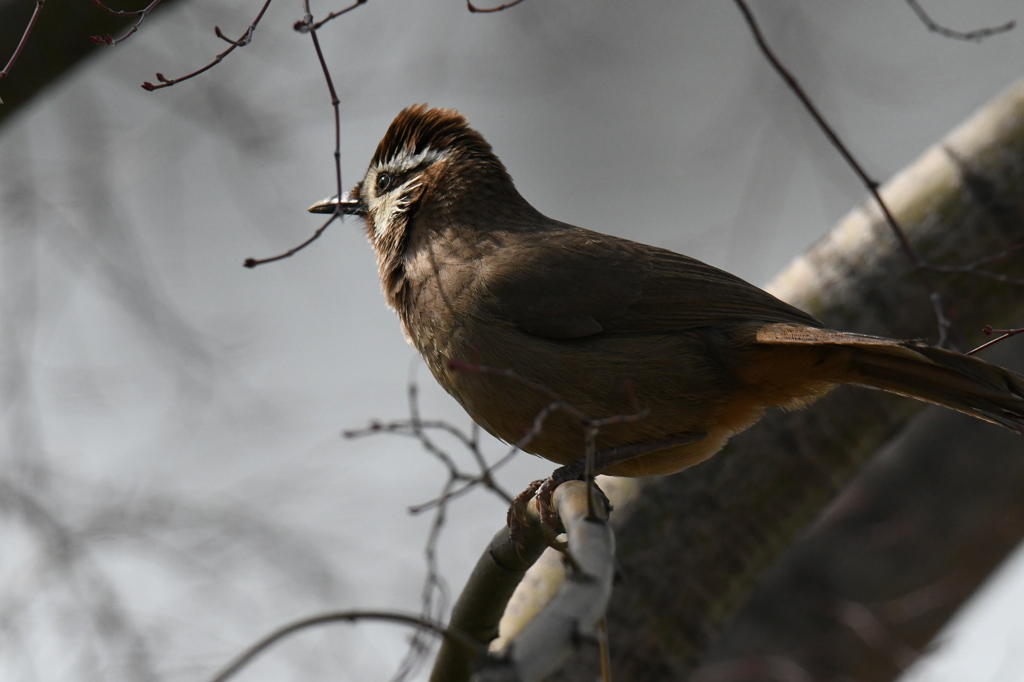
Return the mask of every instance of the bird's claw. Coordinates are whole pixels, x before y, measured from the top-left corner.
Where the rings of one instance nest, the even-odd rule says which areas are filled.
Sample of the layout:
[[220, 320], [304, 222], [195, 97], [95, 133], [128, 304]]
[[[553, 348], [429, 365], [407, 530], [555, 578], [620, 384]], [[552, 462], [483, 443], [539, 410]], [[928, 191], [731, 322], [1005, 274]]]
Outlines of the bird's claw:
[[517, 545], [522, 545], [527, 528], [533, 524], [528, 509], [530, 502], [534, 500], [534, 506], [540, 525], [540, 529], [547, 545], [560, 551], [565, 550], [566, 544], [558, 539], [562, 529], [553, 505], [552, 495], [555, 489], [565, 480], [557, 476], [553, 476], [546, 479], [539, 479], [529, 484], [526, 489], [515, 498], [508, 511], [507, 520], [511, 538]]

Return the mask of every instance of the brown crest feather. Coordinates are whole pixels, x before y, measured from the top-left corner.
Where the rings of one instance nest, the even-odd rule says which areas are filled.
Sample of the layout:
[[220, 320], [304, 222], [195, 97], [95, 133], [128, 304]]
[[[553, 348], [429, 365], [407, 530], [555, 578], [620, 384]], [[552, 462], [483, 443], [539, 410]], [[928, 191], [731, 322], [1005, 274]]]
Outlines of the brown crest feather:
[[429, 148], [440, 151], [456, 146], [475, 156], [489, 157], [497, 161], [490, 146], [479, 133], [469, 127], [467, 119], [456, 110], [435, 108], [429, 109], [425, 103], [411, 106], [401, 111], [391, 124], [378, 146], [371, 165], [379, 165], [396, 157], [404, 150], [416, 155]]

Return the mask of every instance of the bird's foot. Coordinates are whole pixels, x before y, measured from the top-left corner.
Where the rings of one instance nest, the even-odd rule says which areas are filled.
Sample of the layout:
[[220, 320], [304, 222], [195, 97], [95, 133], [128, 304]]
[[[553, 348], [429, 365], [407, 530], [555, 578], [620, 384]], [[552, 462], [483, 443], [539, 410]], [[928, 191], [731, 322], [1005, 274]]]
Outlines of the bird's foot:
[[522, 544], [521, 540], [525, 534], [525, 529], [531, 525], [527, 510], [528, 504], [535, 496], [540, 487], [545, 483], [547, 479], [539, 479], [530, 483], [525, 490], [515, 497], [507, 513], [507, 522], [512, 540], [518, 545]]
[[582, 460], [555, 470], [549, 478], [534, 481], [521, 493], [515, 498], [509, 510], [507, 520], [512, 538], [518, 545], [525, 532], [525, 528], [531, 524], [527, 511], [527, 507], [531, 500], [536, 500], [535, 505], [540, 524], [540, 528], [548, 545], [561, 551], [565, 549], [565, 543], [557, 539], [562, 529], [553, 505], [552, 496], [556, 488], [564, 482], [572, 480], [582, 480], [585, 466]]

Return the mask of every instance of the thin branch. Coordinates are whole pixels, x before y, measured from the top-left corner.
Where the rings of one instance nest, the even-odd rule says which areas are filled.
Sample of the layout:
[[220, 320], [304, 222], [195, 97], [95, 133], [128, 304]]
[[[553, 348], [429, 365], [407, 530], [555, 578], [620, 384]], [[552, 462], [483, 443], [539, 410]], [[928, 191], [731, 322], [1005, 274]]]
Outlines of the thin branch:
[[143, 23], [148, 14], [158, 6], [162, 0], [154, 0], [146, 7], [140, 10], [114, 10], [105, 5], [101, 0], [92, 0], [92, 4], [103, 11], [112, 16], [119, 17], [137, 16], [138, 19], [122, 37], [115, 39], [109, 34], [103, 37], [96, 35], [91, 36], [91, 40], [97, 44], [102, 44], [112, 46], [119, 44], [135, 33]]
[[[429, 508], [436, 509], [424, 551], [427, 569], [421, 593], [421, 614], [424, 619], [438, 620], [446, 609], [448, 601], [448, 588], [441, 575], [437, 558], [437, 548], [447, 517], [448, 503], [458, 496], [482, 484], [499, 495], [508, 505], [512, 498], [498, 486], [492, 476], [492, 472], [478, 446], [477, 440], [447, 422], [422, 420], [420, 409], [417, 384], [414, 376], [410, 376], [407, 392], [408, 396], [409, 419], [388, 424], [372, 423], [368, 429], [344, 432], [346, 438], [388, 432], [415, 437], [426, 452], [435, 456], [448, 469], [448, 476], [438, 497], [430, 503], [411, 508], [409, 512], [418, 513]], [[427, 432], [439, 430], [454, 436], [470, 451], [481, 471], [481, 475], [473, 476], [460, 470], [454, 458], [437, 444]], [[404, 680], [416, 670], [429, 648], [422, 633], [418, 632], [410, 640], [406, 654], [392, 678], [392, 682]], [[469, 481], [465, 486], [457, 487], [463, 481]]]
[[[489, 465], [479, 448], [478, 443], [454, 428], [447, 429], [449, 433], [457, 433], [457, 436], [473, 457], [481, 472], [476, 476], [469, 476], [460, 471], [455, 465], [453, 460], [437, 447], [422, 428], [424, 422], [420, 419], [416, 384], [410, 380], [409, 392], [410, 408], [414, 433], [425, 449], [441, 459], [449, 469], [451, 483], [458, 481], [468, 481], [467, 485], [453, 491], [447, 486], [443, 495], [432, 502], [418, 507], [410, 508], [410, 512], [417, 513], [432, 506], [440, 506], [456, 494], [460, 496], [473, 487], [481, 485], [494, 493], [507, 504], [511, 504], [512, 498], [497, 482], [493, 476], [497, 468], [508, 460], [507, 456], [502, 458], [494, 465]], [[516, 452], [520, 449], [513, 446], [512, 451]]]
[[[460, 360], [452, 360], [447, 363], [448, 368], [454, 371], [461, 371], [505, 377], [514, 380], [522, 385], [546, 396], [551, 401], [548, 407], [540, 411], [535, 419], [535, 426], [539, 416], [547, 410], [563, 409], [573, 416], [578, 418], [583, 422], [590, 417], [566, 401], [558, 394], [549, 387], [541, 383], [523, 376], [511, 369], [496, 368], [485, 365], [470, 363]], [[531, 429], [526, 436], [535, 429]]]
[[927, 265], [928, 269], [937, 272], [952, 274], [968, 274], [1012, 285], [1024, 286], [1024, 278], [1010, 276], [989, 270], [982, 269], [982, 266], [991, 264], [1007, 258], [1019, 251], [1024, 250], [1024, 241], [1010, 246], [996, 253], [985, 256], [965, 265], [953, 266]]
[[[516, 525], [520, 523], [520, 506], [533, 497], [537, 498], [544, 530], [553, 528], [551, 500], [553, 492], [562, 482], [579, 477], [591, 485], [596, 474], [596, 439], [601, 429], [608, 425], [639, 421], [649, 416], [649, 410], [640, 406], [633, 393], [631, 384], [626, 383], [626, 389], [632, 400], [635, 412], [631, 414], [619, 414], [601, 418], [593, 418], [565, 400], [557, 393], [542, 383], [523, 376], [511, 369], [504, 369], [467, 363], [459, 359], [447, 362], [449, 368], [456, 371], [466, 371], [499, 376], [511, 379], [548, 397], [551, 401], [536, 413], [532, 427], [514, 445], [514, 450], [525, 450], [528, 443], [541, 433], [546, 418], [556, 411], [561, 410], [578, 419], [584, 432], [583, 468], [579, 471], [575, 468], [580, 462], [575, 462], [559, 468], [545, 481], [531, 483], [513, 502], [509, 517], [510, 527], [515, 531]], [[590, 512], [595, 514], [595, 509], [591, 507]]]
[[[372, 421], [368, 428], [344, 431], [343, 436], [347, 438], [363, 437], [380, 433], [392, 433], [416, 438], [427, 452], [435, 456], [448, 470], [451, 481], [465, 483], [460, 487], [448, 488], [443, 496], [409, 508], [410, 513], [419, 514], [460, 496], [481, 485], [494, 493], [506, 503], [511, 504], [514, 500], [495, 480], [494, 473], [526, 447], [542, 430], [547, 417], [559, 409], [565, 409], [585, 421], [583, 413], [565, 402], [547, 387], [523, 378], [510, 370], [500, 370], [453, 361], [450, 365], [455, 369], [501, 374], [515, 378], [552, 397], [552, 401], [537, 412], [529, 430], [501, 457], [492, 464], [488, 464], [481, 451], [476, 437], [467, 435], [452, 425], [444, 422], [420, 419], [416, 399], [416, 388], [414, 382], [410, 382], [409, 390], [411, 418], [387, 423]], [[480, 469], [480, 474], [469, 474], [459, 469], [452, 457], [433, 442], [426, 434], [426, 430], [443, 430], [456, 437], [469, 450]]]
[[1012, 20], [998, 26], [983, 28], [965, 32], [950, 29], [934, 21], [920, 5], [916, 0], [906, 0], [907, 3], [929, 31], [934, 32], [945, 37], [959, 40], [979, 42], [989, 37], [1014, 30], [1016, 22]]
[[[271, 0], [265, 0], [257, 16], [237, 40], [231, 40], [224, 37], [219, 27], [215, 27], [215, 34], [229, 43], [229, 47], [221, 53], [217, 54], [211, 62], [196, 70], [181, 77], [169, 79], [159, 72], [155, 75], [159, 85], [147, 81], [142, 84], [143, 89], [150, 91], [168, 87], [199, 75], [219, 64], [223, 59], [237, 48], [246, 46], [251, 43], [256, 28], [269, 7]], [[153, 7], [160, 0], [154, 0]], [[251, 264], [246, 267], [253, 267]]]
[[225, 42], [236, 47], [245, 47], [251, 40], [251, 32], [247, 33], [241, 40], [235, 40], [228, 37], [222, 32], [219, 26], [215, 26], [215, 35]]
[[260, 654], [278, 642], [291, 635], [307, 629], [323, 625], [342, 622], [351, 623], [363, 620], [382, 621], [410, 625], [443, 637], [473, 652], [477, 656], [484, 656], [487, 652], [478, 643], [458, 632], [449, 630], [439, 623], [416, 616], [386, 611], [345, 611], [322, 614], [302, 619], [283, 626], [266, 635], [240, 654], [212, 678], [209, 682], [224, 682], [233, 676], [246, 666]]
[[927, 271], [926, 267], [908, 241], [905, 234], [879, 193], [879, 183], [869, 176], [791, 73], [781, 62], [768, 44], [745, 0], [733, 0], [747, 23], [759, 48], [773, 68], [795, 95], [833, 146], [840, 154], [871, 194], [903, 251], [926, 290], [933, 307], [939, 326], [939, 338], [936, 344], [941, 347], [947, 344], [952, 324], [946, 312], [946, 306]]
[[[557, 410], [561, 410], [580, 420], [582, 426], [588, 429], [596, 429], [595, 433], [606, 425], [638, 421], [649, 416], [649, 410], [640, 406], [633, 397], [635, 413], [629, 414], [619, 414], [601, 418], [592, 417], [562, 398], [559, 394], [543, 383], [530, 379], [510, 369], [505, 369], [470, 363], [459, 360], [452, 360], [447, 363], [449, 368], [455, 371], [464, 371], [499, 376], [511, 379], [549, 398], [550, 402], [535, 415], [533, 425], [515, 445], [516, 449], [523, 449], [540, 431], [547, 416]], [[627, 383], [626, 390], [632, 395], [631, 386]]]
[[[316, 28], [312, 21], [312, 16], [309, 9], [309, 0], [303, 0], [306, 11], [306, 19], [309, 24], [309, 33], [329, 91], [334, 112], [335, 142], [334, 153], [337, 196], [342, 197], [342, 181], [340, 151], [340, 101], [316, 33]], [[335, 215], [340, 214], [341, 208], [339, 202]]]
[[[346, 430], [342, 432], [344, 438], [358, 438], [382, 432], [391, 433], [396, 433], [413, 437], [418, 437], [414, 431], [411, 420], [398, 420], [387, 423], [373, 421], [366, 428]], [[442, 420], [421, 420], [419, 426], [423, 429], [429, 429], [445, 431], [462, 442], [467, 449], [473, 450], [478, 447], [478, 443], [472, 438], [450, 423]]]
[[312, 23], [306, 23], [312, 19], [307, 12], [307, 17], [295, 23], [294, 30], [304, 33], [321, 28], [326, 23], [340, 16], [345, 14], [362, 5], [366, 4], [369, 0], [356, 0], [353, 4], [341, 10], [330, 13], [323, 19], [318, 22]]
[[[1003, 260], [1020, 251], [1024, 251], [1024, 242], [1019, 242], [1003, 249], [993, 254], [987, 255], [961, 267], [969, 269], [979, 268], [984, 265], [988, 265], [998, 261]], [[932, 266], [933, 268], [938, 266]]]
[[1014, 277], [1000, 273], [987, 270], [975, 269], [965, 266], [941, 266], [927, 265], [928, 269], [937, 272], [953, 274], [967, 274], [1007, 284], [1018, 286], [1024, 286], [1024, 278]]
[[471, 0], [467, 0], [467, 9], [472, 13], [490, 13], [502, 11], [520, 4], [524, 0], [512, 0], [499, 6], [491, 8], [481, 8], [474, 6]]
[[965, 353], [967, 355], [972, 355], [1013, 336], [1024, 333], [1024, 328], [1010, 329], [994, 329], [990, 326], [986, 325], [983, 329], [983, 333], [990, 335], [994, 333], [1001, 335]]
[[[442, 501], [437, 507], [437, 512], [432, 522], [424, 550], [427, 567], [427, 571], [421, 593], [421, 603], [420, 614], [423, 619], [438, 620], [446, 613], [450, 599], [450, 590], [441, 573], [437, 558], [437, 549], [447, 516], [449, 492], [456, 480], [449, 478], [444, 485], [440, 497]], [[390, 682], [398, 682], [408, 677], [422, 664], [429, 649], [429, 644], [425, 639], [423, 631], [417, 631], [410, 639], [406, 654]]]
[[[8, 75], [10, 70], [20, 55], [32, 31], [45, 3], [45, 0], [36, 0], [36, 6], [32, 14], [19, 42], [7, 63], [0, 72], [0, 82]], [[0, 104], [3, 104], [2, 98]]]
[[[305, 17], [295, 24], [295, 29], [310, 35], [329, 91], [334, 112], [335, 143], [334, 154], [336, 181], [336, 195], [340, 197], [342, 193], [342, 183], [340, 141], [340, 101], [315, 30], [320, 24], [314, 23], [308, 0], [304, 1]], [[340, 202], [336, 210], [324, 224], [314, 232], [312, 236], [297, 246], [279, 255], [264, 259], [247, 258], [243, 264], [246, 268], [250, 268], [288, 258], [305, 248], [318, 239], [332, 222], [342, 215]], [[344, 13], [366, 2], [366, 0], [358, 0], [355, 4], [339, 13]], [[271, 0], [265, 0], [264, 11]], [[255, 21], [251, 28], [255, 28]]]
[[[442, 496], [421, 504], [409, 506], [410, 513], [418, 514], [460, 497], [474, 488], [481, 485], [495, 494], [508, 505], [514, 500], [495, 480], [494, 473], [520, 451], [515, 445], [493, 464], [488, 464], [480, 450], [478, 441], [448, 422], [437, 420], [424, 420], [420, 418], [416, 398], [417, 391], [414, 383], [410, 382], [409, 390], [411, 418], [387, 423], [373, 422], [365, 429], [345, 430], [342, 435], [346, 438], [358, 438], [383, 433], [396, 434], [417, 439], [425, 450], [436, 457], [447, 469], [451, 483], [464, 483], [459, 487], [448, 487]], [[480, 469], [480, 474], [470, 474], [460, 469], [452, 456], [439, 447], [426, 433], [432, 430], [443, 431], [457, 438], [471, 454]]]
[[253, 268], [265, 264], [285, 259], [290, 257], [302, 250], [318, 239], [332, 222], [338, 218], [339, 213], [335, 213], [330, 216], [328, 220], [315, 231], [312, 236], [300, 244], [283, 253], [270, 257], [264, 259], [248, 258], [243, 262], [244, 267], [249, 268]]

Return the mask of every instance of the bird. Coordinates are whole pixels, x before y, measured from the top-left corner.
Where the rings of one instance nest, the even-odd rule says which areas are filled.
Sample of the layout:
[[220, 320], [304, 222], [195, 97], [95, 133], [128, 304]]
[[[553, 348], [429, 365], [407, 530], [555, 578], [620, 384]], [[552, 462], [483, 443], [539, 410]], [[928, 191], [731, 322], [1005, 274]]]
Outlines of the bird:
[[843, 383], [878, 389], [946, 407], [1021, 433], [1024, 429], [1024, 377], [971, 356], [921, 343], [838, 331], [738, 277], [686, 255], [553, 220], [534, 208], [519, 192], [491, 146], [460, 112], [419, 104], [401, 110], [378, 145], [364, 178], [348, 193], [318, 202], [309, 211], [360, 216], [374, 251], [385, 301], [398, 315], [406, 340], [418, 351], [438, 382], [483, 429], [500, 439], [562, 466], [563, 478], [578, 477], [590, 442], [593, 472], [630, 477], [672, 474], [710, 458], [733, 436], [757, 422], [769, 408], [799, 409]]

